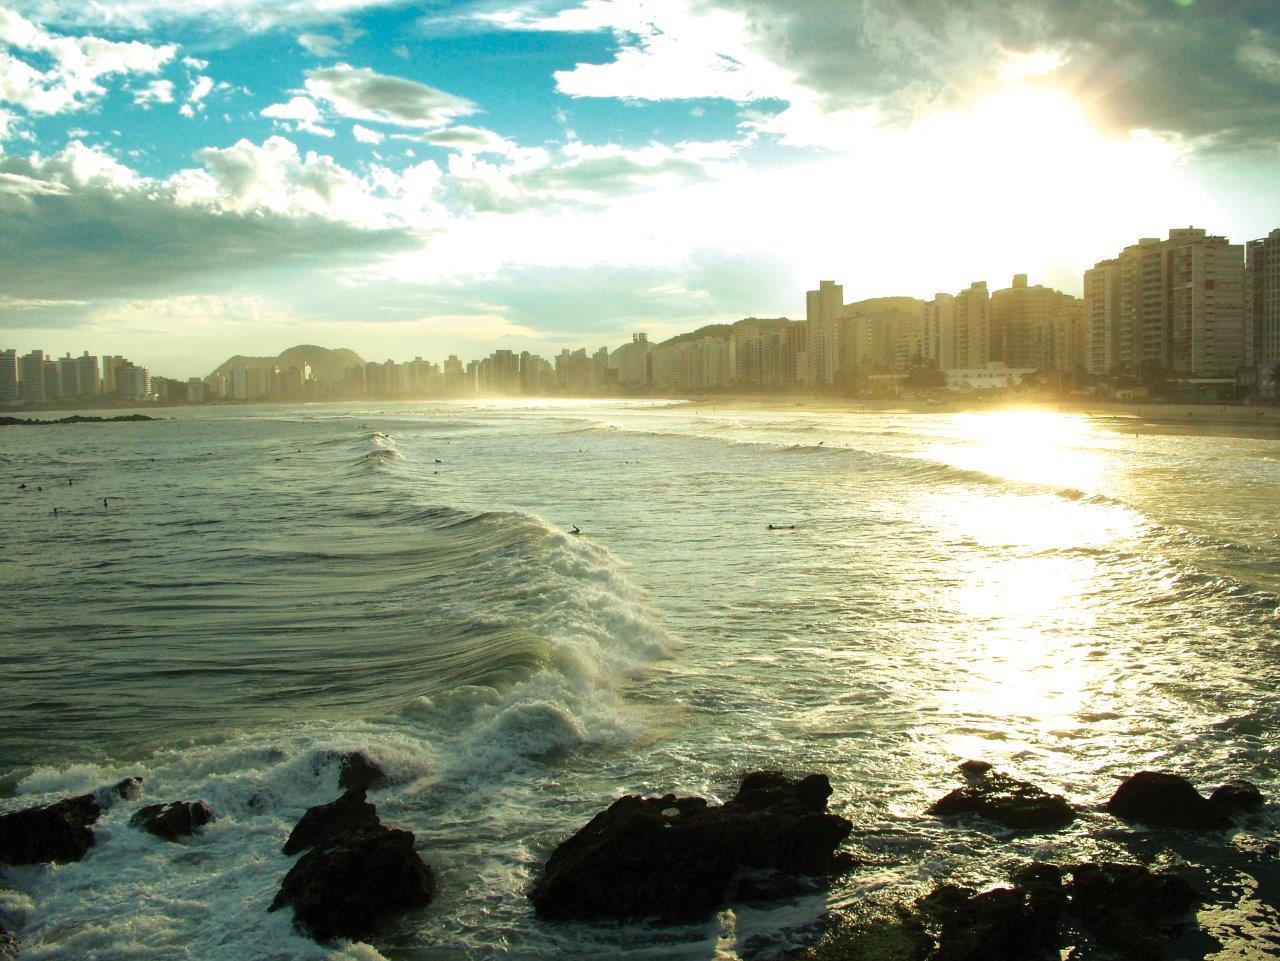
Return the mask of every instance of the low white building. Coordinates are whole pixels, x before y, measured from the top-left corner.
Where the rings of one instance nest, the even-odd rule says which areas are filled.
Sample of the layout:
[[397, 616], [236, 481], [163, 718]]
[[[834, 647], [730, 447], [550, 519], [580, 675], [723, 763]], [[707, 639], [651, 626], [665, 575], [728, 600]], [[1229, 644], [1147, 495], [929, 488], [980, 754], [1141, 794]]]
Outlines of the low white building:
[[990, 363], [983, 367], [951, 369], [944, 371], [947, 390], [962, 392], [997, 389], [1007, 389], [1021, 385], [1023, 377], [1036, 372], [1036, 368], [1010, 368], [998, 363]]

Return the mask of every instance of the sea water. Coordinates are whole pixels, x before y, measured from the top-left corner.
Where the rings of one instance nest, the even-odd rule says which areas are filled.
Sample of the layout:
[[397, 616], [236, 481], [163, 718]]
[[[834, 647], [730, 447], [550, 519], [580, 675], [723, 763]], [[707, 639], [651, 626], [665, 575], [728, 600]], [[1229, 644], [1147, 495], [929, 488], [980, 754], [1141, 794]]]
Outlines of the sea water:
[[[497, 402], [178, 409], [161, 421], [6, 429], [0, 440], [0, 811], [41, 803], [139, 774], [145, 795], [104, 813], [95, 846], [80, 863], [5, 869], [0, 910], [30, 959], [773, 958], [813, 938], [823, 914], [876, 894], [911, 898], [939, 880], [993, 884], [1025, 860], [1139, 859], [1180, 866], [1213, 896], [1183, 956], [1249, 958], [1279, 953], [1275, 807], [1234, 833], [1196, 840], [1134, 829], [1097, 810], [1123, 776], [1143, 768], [1178, 771], [1203, 788], [1244, 777], [1279, 798], [1280, 439], [1146, 429], [1139, 421], [1047, 412], [897, 414], [679, 403]], [[552, 848], [620, 794], [678, 792], [725, 800], [746, 770], [827, 771], [861, 866], [833, 886], [777, 904], [734, 905], [705, 923], [681, 926], [552, 924], [535, 919], [525, 893]], [[370, 944], [315, 945], [266, 908], [291, 862], [278, 849], [302, 812], [337, 795], [336, 754], [360, 749], [391, 773], [392, 784], [371, 794], [385, 823], [410, 829], [440, 881], [431, 906], [393, 922]], [[956, 763], [975, 756], [1069, 798], [1085, 815], [1060, 833], [1022, 838], [979, 824], [938, 823], [923, 810], [957, 783]], [[195, 838], [174, 845], [126, 826], [141, 803], [207, 799], [219, 819]]]

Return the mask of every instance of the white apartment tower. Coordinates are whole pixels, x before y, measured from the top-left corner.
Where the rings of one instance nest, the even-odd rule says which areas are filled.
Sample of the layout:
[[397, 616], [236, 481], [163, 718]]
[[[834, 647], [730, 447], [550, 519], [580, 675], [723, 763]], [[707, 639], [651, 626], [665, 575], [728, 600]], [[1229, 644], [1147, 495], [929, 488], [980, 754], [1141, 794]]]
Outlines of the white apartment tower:
[[829, 280], [822, 280], [817, 290], [806, 292], [807, 350], [812, 383], [816, 385], [830, 385], [835, 383], [839, 369], [839, 331], [840, 317], [843, 307], [843, 286]]
[[975, 281], [971, 286], [956, 296], [954, 307], [955, 351], [955, 368], [970, 369], [985, 367], [990, 360], [990, 298], [986, 281]]

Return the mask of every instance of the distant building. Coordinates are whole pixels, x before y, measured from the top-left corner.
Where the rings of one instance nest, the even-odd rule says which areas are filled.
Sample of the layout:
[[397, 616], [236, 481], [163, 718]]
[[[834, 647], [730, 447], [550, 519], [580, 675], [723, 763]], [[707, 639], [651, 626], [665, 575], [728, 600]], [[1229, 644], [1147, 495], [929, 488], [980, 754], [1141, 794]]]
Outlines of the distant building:
[[843, 286], [829, 280], [822, 280], [817, 289], [806, 292], [807, 359], [811, 372], [811, 382], [818, 386], [835, 384], [838, 375], [840, 356], [839, 330], [843, 306]]
[[991, 359], [990, 348], [990, 298], [986, 282], [977, 281], [954, 298], [954, 368], [969, 370], [985, 368]]
[[117, 395], [123, 399], [135, 402], [141, 402], [149, 399], [152, 393], [151, 376], [149, 371], [145, 368], [126, 362], [115, 369], [116, 387]]
[[1118, 258], [1099, 262], [1084, 274], [1084, 320], [1086, 340], [1086, 369], [1092, 375], [1105, 375], [1110, 374], [1119, 362], [1119, 339], [1121, 320], [1121, 272]]
[[20, 357], [19, 364], [19, 395], [21, 400], [25, 402], [42, 402], [46, 399], [45, 390], [45, 368], [46, 358], [44, 352], [40, 350], [34, 350]]
[[652, 347], [645, 333], [634, 333], [631, 342], [620, 347], [614, 354], [612, 361], [618, 372], [618, 383], [622, 388], [630, 390], [645, 389], [650, 385], [650, 354]]
[[118, 390], [116, 380], [116, 371], [127, 362], [123, 356], [117, 355], [107, 355], [102, 358], [101, 368], [102, 372], [102, 392], [106, 394], [116, 394]]
[[1248, 243], [1246, 249], [1247, 281], [1246, 312], [1249, 341], [1249, 365], [1255, 370], [1259, 389], [1265, 394], [1275, 397], [1280, 387], [1280, 228], [1270, 231], [1267, 237]]
[[954, 295], [940, 292], [928, 304], [926, 314], [926, 359], [934, 361], [940, 370], [956, 368], [957, 364], [955, 325], [955, 305], [956, 299]]
[[1086, 274], [1085, 305], [1088, 362], [1093, 373], [1125, 373], [1144, 381], [1168, 375], [1179, 378], [1234, 378], [1248, 362], [1252, 339], [1245, 315], [1245, 268], [1243, 247], [1198, 228], [1171, 229], [1167, 239], [1144, 238], [1122, 251], [1115, 260], [1103, 260]]
[[1039, 285], [1029, 286], [1026, 274], [1016, 274], [1009, 288], [995, 291], [990, 297], [990, 359], [1011, 368], [1069, 371], [1080, 361], [1082, 352], [1078, 329], [1081, 306], [1076, 297]]
[[78, 387], [80, 396], [86, 397], [97, 396], [100, 392], [100, 367], [98, 358], [84, 351], [81, 357], [77, 358]]
[[19, 369], [16, 349], [5, 349], [0, 352], [0, 403], [11, 403], [17, 401], [19, 397]]

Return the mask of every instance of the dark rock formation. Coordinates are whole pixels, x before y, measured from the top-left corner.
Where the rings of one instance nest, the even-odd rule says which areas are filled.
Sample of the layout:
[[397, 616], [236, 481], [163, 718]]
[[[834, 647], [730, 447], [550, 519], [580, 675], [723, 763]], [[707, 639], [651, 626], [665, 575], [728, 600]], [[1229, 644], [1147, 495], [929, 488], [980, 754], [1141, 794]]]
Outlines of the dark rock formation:
[[1030, 878], [1031, 887], [1019, 885], [977, 893], [970, 889], [944, 884], [920, 902], [920, 910], [939, 925], [936, 951], [930, 956], [935, 961], [1021, 961], [1044, 956], [1059, 943], [1059, 926], [1066, 898], [1061, 888], [1061, 876], [1055, 867], [1039, 866], [1040, 870]]
[[348, 790], [335, 801], [309, 808], [294, 828], [282, 849], [284, 855], [291, 855], [334, 839], [344, 834], [360, 833], [381, 826], [375, 806], [367, 801], [365, 789]]
[[976, 777], [980, 777], [985, 775], [993, 769], [993, 764], [981, 760], [971, 759], [963, 762], [959, 765], [959, 770], [967, 776]]
[[190, 802], [178, 801], [162, 804], [148, 805], [138, 810], [130, 819], [130, 825], [141, 829], [169, 841], [193, 834], [196, 829], [216, 820], [210, 805], [202, 801]]
[[773, 771], [747, 775], [734, 799], [714, 807], [701, 798], [623, 796], [555, 850], [529, 895], [538, 914], [556, 919], [653, 918], [680, 920], [702, 917], [723, 904], [735, 877], [747, 871], [771, 871], [786, 875], [817, 875], [832, 869], [834, 849], [848, 836], [852, 825], [843, 818], [826, 812], [826, 800], [832, 791], [825, 775], [811, 775], [798, 782]]
[[857, 902], [837, 919], [821, 942], [799, 956], [798, 961], [967, 961], [1047, 961], [1063, 954], [1063, 920], [1069, 916], [1091, 941], [1111, 954], [1140, 961], [1159, 961], [1163, 956], [1160, 927], [1192, 909], [1199, 897], [1183, 879], [1166, 872], [1153, 872], [1139, 865], [1085, 863], [1070, 869], [1071, 882], [1064, 886], [1064, 870], [1052, 864], [1032, 863], [1014, 873], [1011, 885], [983, 892], [944, 883], [912, 905], [896, 904], [891, 911], [876, 907], [868, 917]]
[[1159, 961], [1164, 956], [1158, 925], [1162, 922], [1184, 915], [1198, 902], [1199, 897], [1192, 886], [1182, 878], [1169, 872], [1153, 872], [1140, 865], [1104, 862], [1081, 864], [1072, 869], [1072, 878], [1068, 887], [1071, 911], [1086, 932], [1103, 947], [1137, 961]]
[[294, 909], [294, 924], [320, 942], [339, 937], [365, 939], [371, 935], [383, 919], [389, 915], [427, 905], [435, 895], [435, 875], [415, 851], [413, 833], [377, 826], [331, 838], [302, 856], [287, 874], [269, 910], [274, 911], [290, 904]]
[[9, 426], [40, 426], [97, 423], [150, 421], [162, 419], [139, 414], [109, 417], [74, 415], [52, 420], [43, 420], [32, 418], [22, 418], [7, 416], [0, 417], [0, 427]]
[[360, 789], [367, 790], [374, 790], [386, 784], [388, 778], [386, 772], [378, 765], [361, 752], [348, 752], [342, 756], [339, 771], [339, 786], [344, 790]]
[[1245, 813], [1261, 808], [1265, 800], [1257, 786], [1245, 780], [1232, 780], [1215, 789], [1208, 798], [1209, 802], [1228, 814]]
[[0, 961], [15, 961], [18, 955], [18, 949], [19, 945], [17, 937], [7, 930], [2, 926], [0, 926]]
[[91, 793], [41, 807], [29, 808], [0, 816], [0, 862], [14, 865], [52, 862], [63, 863], [81, 860], [94, 842], [94, 835], [89, 826], [98, 821], [102, 808]]
[[953, 791], [936, 802], [928, 809], [928, 813], [942, 817], [974, 814], [1014, 829], [1037, 831], [1058, 829], [1072, 822], [1076, 815], [1071, 805], [1061, 796], [1047, 793], [1033, 784], [997, 772]]
[[385, 785], [388, 781], [388, 776], [384, 769], [361, 751], [338, 752], [331, 750], [319, 750], [312, 756], [312, 771], [318, 777], [328, 768], [335, 764], [338, 768], [340, 789], [344, 791], [359, 788], [367, 790], [374, 790]]
[[1109, 812], [1118, 817], [1153, 826], [1195, 830], [1205, 830], [1226, 827], [1231, 822], [1223, 808], [1208, 801], [1184, 778], [1164, 772], [1142, 771], [1128, 778], [1121, 784], [1106, 805]]

